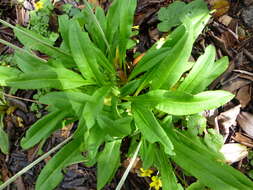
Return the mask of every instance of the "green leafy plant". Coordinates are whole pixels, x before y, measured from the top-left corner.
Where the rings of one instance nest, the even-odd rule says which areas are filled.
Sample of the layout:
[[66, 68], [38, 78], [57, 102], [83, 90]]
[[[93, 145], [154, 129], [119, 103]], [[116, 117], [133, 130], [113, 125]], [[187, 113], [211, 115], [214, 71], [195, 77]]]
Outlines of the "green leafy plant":
[[[47, 164], [41, 172], [36, 183], [36, 190], [53, 189], [58, 185], [63, 178], [62, 169], [73, 163], [83, 163], [89, 167], [97, 163], [97, 189], [102, 189], [113, 177], [120, 165], [121, 148], [124, 137], [132, 140], [128, 154], [136, 158], [137, 154], [141, 157], [144, 169], [154, 166], [159, 170], [162, 182], [162, 188], [166, 190], [183, 188], [178, 182], [172, 166], [173, 162], [198, 179], [197, 187], [206, 186], [216, 190], [233, 190], [240, 189], [249, 190], [253, 188], [253, 183], [240, 172], [225, 164], [223, 157], [218, 151], [219, 142], [213, 147], [208, 146], [215, 136], [210, 135], [204, 140], [197, 135], [202, 134], [205, 127], [205, 120], [199, 113], [205, 110], [217, 108], [232, 99], [233, 95], [224, 91], [205, 91], [210, 83], [228, 67], [228, 57], [215, 61], [215, 50], [214, 46], [208, 46], [203, 54], [194, 64], [188, 61], [190, 56], [194, 41], [201, 32], [210, 17], [207, 7], [193, 17], [185, 16], [181, 25], [177, 28], [167, 37], [162, 45], [156, 44], [148, 50], [138, 64], [131, 70], [131, 62], [126, 61], [126, 52], [130, 39], [134, 13], [137, 0], [114, 0], [106, 15], [100, 7], [96, 7], [95, 12], [89, 3], [85, 1], [85, 8], [82, 12], [83, 17], [69, 19], [66, 15], [59, 17], [59, 31], [63, 40], [60, 47], [55, 47], [50, 40], [24, 28], [11, 25], [0, 19], [1, 23], [12, 28], [20, 41], [26, 47], [22, 49], [2, 40], [0, 42], [10, 46], [15, 49], [16, 63], [19, 69], [5, 67], [0, 69], [0, 85], [23, 89], [36, 89], [51, 88], [56, 89], [39, 98], [40, 102], [48, 105], [49, 114], [45, 116], [30, 127], [21, 142], [22, 149], [29, 149], [50, 135], [61, 127], [60, 123], [66, 117], [78, 122], [78, 126], [72, 138]], [[133, 163], [132, 160], [116, 189], [120, 189]], [[48, 60], [41, 59], [34, 54], [32, 50], [39, 51], [50, 56]], [[190, 130], [183, 130], [178, 123], [186, 123], [185, 127]], [[4, 187], [15, 179], [11, 179], [0, 187]], [[196, 1], [203, 5], [203, 0]], [[29, 167], [19, 174], [29, 169]]]
[[[54, 42], [58, 37], [58, 34], [50, 31], [49, 26], [50, 18], [52, 14], [52, 11], [54, 7], [50, 0], [40, 0], [40, 1], [36, 3], [41, 5], [41, 7], [39, 7], [35, 3], [35, 10], [30, 11], [29, 14], [29, 23], [28, 28], [32, 31], [41, 35], [47, 37], [52, 41]], [[37, 6], [38, 8], [36, 8]]]

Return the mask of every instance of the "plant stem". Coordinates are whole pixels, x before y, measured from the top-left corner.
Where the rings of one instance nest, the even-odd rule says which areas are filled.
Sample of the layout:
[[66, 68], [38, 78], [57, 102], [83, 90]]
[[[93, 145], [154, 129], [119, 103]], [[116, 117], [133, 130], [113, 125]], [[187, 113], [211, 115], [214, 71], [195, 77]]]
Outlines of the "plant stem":
[[59, 149], [65, 144], [72, 139], [73, 136], [71, 136], [69, 137], [59, 144], [43, 155], [37, 159], [27, 166], [21, 170], [16, 174], [9, 179], [1, 185], [0, 186], [0, 190], [2, 190], [13, 182], [19, 177], [25, 173], [40, 162]]
[[116, 188], [116, 190], [120, 190], [122, 187], [130, 171], [131, 170], [136, 159], [142, 143], [142, 141], [140, 141], [132, 158], [129, 164], [122, 177]]

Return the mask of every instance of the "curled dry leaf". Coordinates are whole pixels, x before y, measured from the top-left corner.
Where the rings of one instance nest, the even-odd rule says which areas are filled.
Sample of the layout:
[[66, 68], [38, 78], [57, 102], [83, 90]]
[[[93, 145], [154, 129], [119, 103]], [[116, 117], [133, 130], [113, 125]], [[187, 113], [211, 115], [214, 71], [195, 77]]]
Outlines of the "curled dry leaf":
[[236, 97], [237, 101], [238, 99], [242, 107], [243, 108], [247, 106], [251, 99], [250, 86], [248, 85], [246, 86], [245, 86], [241, 88], [240, 89], [237, 94]]
[[240, 113], [240, 109], [241, 105], [237, 105], [239, 106], [236, 106], [232, 108], [225, 112], [223, 112], [218, 116], [217, 116], [216, 120], [219, 121], [215, 124], [217, 125], [217, 123], [220, 130], [224, 130], [224, 133], [221, 134], [224, 134], [226, 140], [226, 138], [229, 132], [229, 128], [232, 126], [236, 126], [236, 119], [239, 113]]
[[237, 120], [239, 124], [239, 125], [243, 130], [249, 137], [253, 138], [253, 114], [251, 114], [247, 112], [241, 112], [238, 117]]
[[240, 143], [248, 147], [249, 147], [253, 148], [253, 140], [250, 138], [245, 136], [238, 132], [234, 134], [236, 135], [232, 137], [232, 139], [239, 143]]
[[220, 150], [221, 153], [223, 154], [225, 159], [227, 163], [231, 164], [239, 161], [246, 157], [248, 154], [248, 152], [247, 147], [238, 143], [227, 143], [229, 144], [224, 144]]

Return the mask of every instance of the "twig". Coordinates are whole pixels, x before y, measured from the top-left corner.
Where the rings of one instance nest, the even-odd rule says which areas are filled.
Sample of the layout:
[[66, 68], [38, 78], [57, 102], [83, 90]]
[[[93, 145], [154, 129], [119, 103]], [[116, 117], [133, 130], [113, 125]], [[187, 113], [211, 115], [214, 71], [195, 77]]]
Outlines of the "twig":
[[16, 96], [10, 95], [11, 94], [7, 94], [3, 92], [2, 92], [4, 96], [12, 98], [21, 100], [35, 103], [44, 105], [48, 105], [43, 103], [42, 103], [38, 101], [29, 99]]

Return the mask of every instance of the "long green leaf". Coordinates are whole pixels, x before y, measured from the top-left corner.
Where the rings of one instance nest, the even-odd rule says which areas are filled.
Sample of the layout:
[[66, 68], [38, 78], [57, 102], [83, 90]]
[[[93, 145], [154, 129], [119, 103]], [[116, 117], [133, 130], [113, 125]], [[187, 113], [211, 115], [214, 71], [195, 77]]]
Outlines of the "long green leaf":
[[84, 161], [84, 157], [82, 156], [79, 148], [81, 144], [82, 140], [82, 138], [77, 138], [79, 139], [75, 139], [63, 147], [54, 157], [50, 159], [46, 166], [44, 167], [39, 176], [36, 182], [35, 190], [43, 190], [47, 189], [48, 190], [52, 190], [56, 188], [63, 178], [64, 177], [61, 171], [63, 169], [69, 165], [82, 162]]
[[207, 91], [194, 95], [192, 95], [181, 92], [162, 90], [153, 90], [146, 94], [142, 95], [132, 98], [132, 99], [136, 104], [152, 108], [155, 108], [166, 113], [174, 115], [188, 115], [197, 113], [202, 111], [216, 108], [224, 104], [229, 101], [235, 96], [230, 93], [225, 91]]
[[0, 118], [0, 151], [1, 149], [2, 153], [7, 154], [9, 153], [9, 139], [8, 134], [4, 131], [3, 126], [4, 128], [3, 121], [3, 115], [1, 115]]
[[47, 94], [39, 99], [40, 102], [59, 109], [65, 110], [70, 109], [74, 112], [79, 113], [81, 108], [85, 105], [86, 102], [92, 101], [91, 96], [88, 95], [80, 92], [51, 92]]
[[67, 89], [71, 89], [87, 85], [92, 85], [95, 83], [87, 80], [84, 80], [80, 75], [70, 70], [62, 68], [50, 68], [50, 69], [39, 71], [33, 72], [21, 73], [15, 77], [5, 81], [8, 86], [14, 87], [22, 89], [35, 89], [46, 88]]
[[215, 157], [211, 154], [209, 150], [196, 144], [196, 143], [179, 132], [177, 132], [177, 137], [175, 137], [170, 131], [169, 135], [175, 147], [175, 151], [176, 155], [172, 159], [181, 167], [199, 179], [201, 183], [213, 189], [218, 190], [222, 190], [226, 189], [231, 190], [235, 190], [242, 189], [249, 190], [253, 189], [253, 182], [250, 180], [240, 172], [228, 165], [221, 161], [219, 157]]
[[132, 117], [126, 117], [115, 120], [113, 120], [109, 117], [103, 114], [100, 114], [97, 118], [97, 119], [99, 126], [111, 136], [114, 137], [124, 137], [130, 134], [131, 132], [131, 127]]
[[185, 33], [175, 46], [169, 51], [167, 56], [156, 69], [152, 71], [153, 79], [151, 83], [152, 88], [154, 89], [158, 89], [160, 88], [169, 89], [180, 79], [181, 75], [185, 72], [187, 63], [190, 56], [193, 44], [193, 34], [191, 26], [189, 29], [188, 27]]
[[178, 90], [183, 91], [187, 93], [195, 94], [200, 92], [206, 89], [209, 84], [221, 74], [224, 72], [228, 65], [228, 59], [225, 57], [218, 61], [219, 62], [214, 62], [215, 56], [215, 48], [212, 46], [208, 46], [205, 51], [204, 55], [200, 56], [196, 63], [188, 75], [179, 87]]
[[103, 186], [111, 180], [120, 164], [120, 150], [121, 140], [114, 140], [116, 141], [109, 142], [105, 144], [105, 148], [104, 149], [101, 153], [98, 159], [97, 172], [97, 189], [99, 190], [103, 188]]
[[[86, 20], [87, 24], [88, 30], [92, 37], [95, 41], [100, 49], [103, 50], [104, 50], [104, 45], [105, 45], [110, 55], [111, 52], [111, 49], [108, 41], [107, 40], [105, 33], [105, 24], [104, 22], [106, 22], [105, 18], [103, 14], [104, 14], [102, 9], [98, 7], [96, 10], [96, 16], [94, 13], [89, 3], [85, 0], [84, 1], [84, 3], [86, 6], [85, 10], [83, 12], [87, 21]], [[97, 19], [102, 17], [104, 17], [102, 23], [101, 21], [102, 19], [99, 20]], [[103, 42], [105, 43], [100, 43]]]
[[143, 135], [145, 139], [151, 143], [160, 142], [164, 147], [166, 153], [172, 155], [174, 154], [173, 149], [173, 145], [170, 140], [169, 138], [159, 123], [156, 119], [154, 115], [151, 111], [144, 107], [135, 105], [133, 103], [132, 108], [132, 110], [135, 123], [136, 127], [140, 130]]
[[89, 130], [93, 125], [94, 125], [100, 112], [101, 112], [104, 106], [104, 99], [106, 95], [110, 92], [111, 88], [107, 86], [106, 86], [104, 87], [103, 87], [94, 92], [94, 93], [92, 96], [92, 100], [91, 102], [87, 102], [84, 108], [83, 113], [84, 118], [87, 126]]
[[13, 78], [15, 76], [19, 75], [21, 73], [18, 69], [10, 67], [2, 66], [0, 66], [0, 85], [2, 86], [6, 86], [7, 84], [6, 85], [6, 80]]
[[175, 175], [171, 164], [168, 158], [168, 157], [164, 152], [164, 151], [158, 148], [157, 148], [155, 153], [156, 155], [156, 162], [155, 164], [157, 165], [158, 169], [161, 174], [162, 182], [162, 189], [165, 190], [169, 190], [173, 189], [175, 190], [179, 190], [177, 180]]
[[48, 137], [51, 133], [61, 126], [61, 122], [69, 113], [69, 111], [67, 110], [57, 110], [51, 113], [50, 113], [38, 121], [30, 127], [26, 133], [26, 135], [21, 141], [21, 145], [23, 149], [28, 149], [32, 147], [43, 139]]
[[68, 64], [72, 64], [73, 62], [73, 60], [71, 56], [65, 51], [59, 48], [53, 46], [52, 42], [46, 38], [36, 33], [25, 28], [20, 27], [16, 27], [0, 19], [0, 23], [1, 23], [13, 29], [15, 33], [15, 34], [21, 42], [23, 44], [29, 49], [38, 50], [54, 58], [58, 58], [67, 63]]
[[93, 45], [89, 38], [87, 33], [83, 32], [78, 22], [77, 21], [73, 21], [70, 26], [71, 27], [70, 29], [69, 36], [71, 52], [75, 61], [83, 76], [87, 79], [94, 80], [98, 82], [100, 84], [104, 84], [104, 77], [100, 71], [97, 62], [93, 49], [89, 47]]

